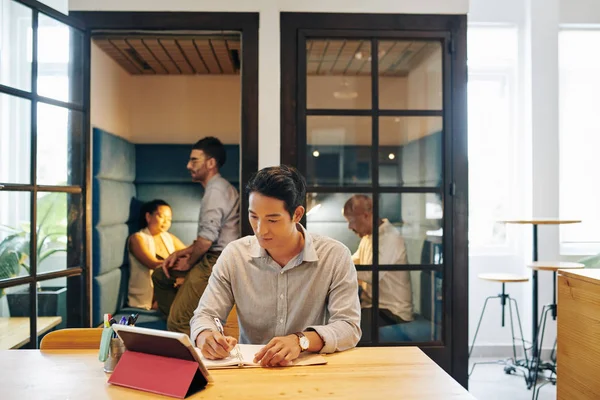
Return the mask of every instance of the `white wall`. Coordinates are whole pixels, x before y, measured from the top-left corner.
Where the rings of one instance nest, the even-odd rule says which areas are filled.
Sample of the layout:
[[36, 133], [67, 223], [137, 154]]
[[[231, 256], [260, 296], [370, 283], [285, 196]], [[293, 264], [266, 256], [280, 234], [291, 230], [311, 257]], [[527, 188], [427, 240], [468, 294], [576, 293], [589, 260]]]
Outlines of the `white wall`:
[[169, 143], [192, 144], [204, 136], [217, 136], [224, 144], [239, 144], [241, 127], [241, 84], [239, 75], [205, 76], [194, 75], [180, 76], [153, 76], [129, 75], [132, 83], [131, 108], [131, 141], [135, 143]]
[[132, 140], [130, 112], [131, 102], [132, 80], [130, 75], [96, 45], [92, 41], [91, 52], [91, 92], [93, 97], [91, 101], [90, 110], [91, 125], [122, 137], [128, 140]]
[[279, 12], [337, 12], [360, 13], [411, 13], [434, 14], [465, 14], [468, 10], [469, 0], [426, 0], [417, 2], [413, 0], [374, 0], [370, 2], [362, 0], [307, 0], [303, 1], [289, 0], [256, 0], [252, 1], [236, 0], [181, 0], [159, 1], [135, 0], [126, 1], [120, 0], [69, 0], [69, 10], [128, 11], [205, 11], [260, 12], [259, 52], [259, 168], [271, 165], [279, 164], [280, 144], [280, 43]]

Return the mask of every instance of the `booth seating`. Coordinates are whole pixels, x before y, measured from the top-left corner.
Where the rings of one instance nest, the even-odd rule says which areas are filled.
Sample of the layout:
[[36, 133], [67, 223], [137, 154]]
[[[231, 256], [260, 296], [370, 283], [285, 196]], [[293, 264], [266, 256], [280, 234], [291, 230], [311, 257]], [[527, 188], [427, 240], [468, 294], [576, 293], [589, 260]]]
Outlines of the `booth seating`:
[[[158, 329], [166, 329], [166, 320], [156, 310], [143, 310], [127, 307], [127, 291], [129, 275], [129, 263], [127, 249], [127, 237], [138, 230], [140, 205], [152, 199], [162, 199], [171, 205], [173, 212], [173, 223], [170, 231], [186, 244], [191, 244], [196, 236], [199, 208], [203, 193], [201, 184], [192, 182], [186, 167], [192, 144], [135, 144], [95, 127], [93, 131], [92, 240], [92, 321], [94, 326], [101, 324], [105, 312], [117, 317], [134, 313], [140, 313], [136, 326]], [[239, 145], [226, 145], [227, 155], [226, 165], [221, 170], [221, 175], [232, 183], [235, 188], [239, 187]]]

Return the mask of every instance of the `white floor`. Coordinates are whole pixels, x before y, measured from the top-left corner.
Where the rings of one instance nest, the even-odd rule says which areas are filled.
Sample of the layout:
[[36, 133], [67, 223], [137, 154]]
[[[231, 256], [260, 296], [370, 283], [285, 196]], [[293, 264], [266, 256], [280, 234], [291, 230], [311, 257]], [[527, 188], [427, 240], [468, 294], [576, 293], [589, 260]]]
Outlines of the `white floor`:
[[[476, 366], [469, 380], [469, 391], [477, 400], [528, 400], [532, 399], [532, 390], [528, 390], [523, 377], [518, 375], [509, 375], [504, 372], [504, 365], [498, 364], [485, 364]], [[538, 400], [552, 400], [556, 399], [556, 386], [547, 383], [540, 391]], [[471, 362], [488, 361], [492, 361], [495, 359], [485, 358], [473, 358]], [[538, 385], [543, 382], [541, 380]]]

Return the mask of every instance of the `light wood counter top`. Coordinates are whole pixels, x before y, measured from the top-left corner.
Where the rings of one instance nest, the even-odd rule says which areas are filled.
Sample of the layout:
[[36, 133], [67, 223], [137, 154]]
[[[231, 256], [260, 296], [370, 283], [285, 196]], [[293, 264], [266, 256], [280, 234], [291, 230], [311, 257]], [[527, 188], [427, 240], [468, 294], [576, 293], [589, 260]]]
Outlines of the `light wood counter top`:
[[[318, 366], [278, 368], [245, 368], [210, 371], [216, 382], [187, 399], [345, 399], [475, 400], [470, 394], [417, 347], [375, 347], [371, 348], [360, 348], [325, 356], [329, 364]], [[3, 399], [20, 399], [24, 398], [41, 399], [128, 399], [169, 398], [107, 384], [108, 375], [103, 372], [103, 365], [98, 360], [97, 351], [84, 350], [74, 351], [0, 350], [0, 385]]]

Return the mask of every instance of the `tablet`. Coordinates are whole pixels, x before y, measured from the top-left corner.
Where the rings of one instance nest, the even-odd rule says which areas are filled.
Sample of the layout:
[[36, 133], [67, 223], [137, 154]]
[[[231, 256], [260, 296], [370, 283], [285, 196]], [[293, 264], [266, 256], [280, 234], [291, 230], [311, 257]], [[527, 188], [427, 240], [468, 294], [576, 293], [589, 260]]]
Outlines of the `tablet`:
[[198, 364], [198, 368], [208, 383], [214, 382], [196, 350], [188, 335], [181, 333], [164, 331], [138, 327], [125, 325], [113, 324], [112, 327], [123, 342], [127, 350], [160, 356], [180, 359], [190, 361], [194, 361]]

